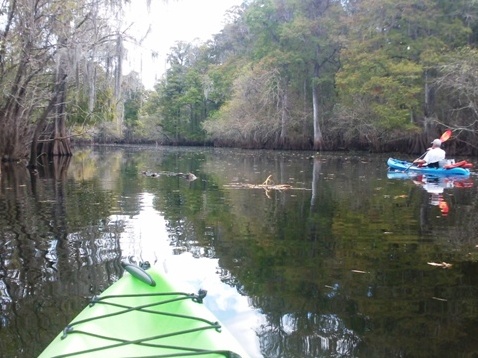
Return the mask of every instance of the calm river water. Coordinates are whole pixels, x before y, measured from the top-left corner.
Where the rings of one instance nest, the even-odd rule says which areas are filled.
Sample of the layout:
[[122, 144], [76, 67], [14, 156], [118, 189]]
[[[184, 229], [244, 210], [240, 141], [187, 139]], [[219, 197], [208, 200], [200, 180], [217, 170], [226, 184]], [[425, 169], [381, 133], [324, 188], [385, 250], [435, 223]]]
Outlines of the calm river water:
[[[478, 192], [474, 174], [468, 180], [431, 182], [424, 178], [391, 178], [387, 177], [386, 156], [358, 154], [255, 151], [202, 148], [124, 147], [78, 148], [71, 159], [55, 166], [43, 167], [32, 178], [21, 166], [3, 170], [0, 179], [0, 357], [36, 357], [49, 342], [86, 304], [89, 297], [102, 291], [121, 276], [120, 261], [147, 261], [163, 269], [191, 289], [208, 289], [205, 303], [231, 331], [253, 357], [475, 357], [478, 351]], [[270, 190], [254, 187], [269, 178], [275, 183], [291, 185]], [[174, 174], [191, 172], [198, 178], [192, 182]], [[145, 171], [159, 176], [144, 175]]]

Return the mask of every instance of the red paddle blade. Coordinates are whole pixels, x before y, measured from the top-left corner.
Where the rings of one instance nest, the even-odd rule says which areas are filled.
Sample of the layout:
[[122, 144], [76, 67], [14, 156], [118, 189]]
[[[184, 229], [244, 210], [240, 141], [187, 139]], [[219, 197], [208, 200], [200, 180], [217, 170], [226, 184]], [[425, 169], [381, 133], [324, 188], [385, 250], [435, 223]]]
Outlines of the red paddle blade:
[[447, 130], [441, 135], [440, 140], [441, 142], [445, 142], [446, 141], [451, 137], [452, 132], [451, 130]]

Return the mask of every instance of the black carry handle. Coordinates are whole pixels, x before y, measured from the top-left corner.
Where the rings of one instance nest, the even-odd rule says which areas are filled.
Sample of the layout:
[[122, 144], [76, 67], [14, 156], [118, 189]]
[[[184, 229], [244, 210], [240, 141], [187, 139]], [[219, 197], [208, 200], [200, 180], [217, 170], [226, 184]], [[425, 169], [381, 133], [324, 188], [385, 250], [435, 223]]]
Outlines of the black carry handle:
[[152, 277], [141, 267], [134, 264], [129, 263], [121, 262], [121, 266], [135, 278], [153, 287], [156, 286], [156, 283]]

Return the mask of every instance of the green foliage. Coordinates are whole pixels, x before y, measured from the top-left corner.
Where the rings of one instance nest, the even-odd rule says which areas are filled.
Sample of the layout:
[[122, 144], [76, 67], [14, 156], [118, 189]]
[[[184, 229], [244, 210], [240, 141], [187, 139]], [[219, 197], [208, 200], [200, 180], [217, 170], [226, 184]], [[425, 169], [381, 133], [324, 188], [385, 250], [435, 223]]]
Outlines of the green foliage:
[[398, 62], [383, 55], [375, 54], [363, 54], [352, 64], [347, 63], [337, 75], [337, 85], [343, 98], [342, 104], [353, 107], [357, 100], [364, 101], [370, 104], [370, 113], [377, 129], [406, 129], [409, 125], [410, 113], [417, 111], [420, 103], [422, 69], [420, 65], [407, 60]]
[[[67, 137], [67, 126], [102, 126], [105, 121], [116, 120], [116, 135], [121, 135], [121, 112], [118, 107], [122, 104], [121, 91], [121, 64], [124, 55], [123, 40], [128, 36], [120, 26], [124, 0], [114, 0], [101, 3], [96, 1], [22, 0], [5, 0], [0, 5], [1, 22], [0, 59], [0, 89], [3, 95], [0, 102], [0, 155], [10, 160], [31, 156], [30, 166], [36, 166], [37, 149], [52, 155], [70, 155], [71, 151]], [[44, 140], [54, 138], [54, 142]]]
[[311, 92], [313, 87], [320, 88], [320, 107], [325, 110], [335, 99], [334, 82], [334, 63], [338, 55], [336, 43], [322, 24], [332, 23], [329, 17], [335, 17], [335, 3], [321, 11], [312, 13], [308, 10], [316, 5], [313, 1], [302, 2], [290, 1], [283, 2], [273, 1], [263, 1], [250, 4], [243, 16], [248, 27], [248, 52], [243, 54], [243, 71], [237, 74], [237, 79], [234, 83], [231, 100], [216, 115], [205, 123], [205, 128], [214, 141], [224, 144], [252, 147], [308, 146], [313, 125], [310, 121], [312, 114]]
[[[18, 2], [5, 1], [0, 7], [0, 13], [6, 14], [0, 50], [0, 88], [5, 95], [0, 100], [0, 152], [7, 157], [23, 157], [33, 131], [57, 88], [62, 91], [61, 106], [50, 106], [66, 112], [69, 126], [90, 126], [126, 141], [151, 140], [180, 144], [201, 144], [213, 140], [245, 147], [306, 148], [316, 147], [316, 137], [323, 134], [331, 149], [344, 146], [368, 147], [371, 142], [377, 148], [399, 134], [403, 137], [435, 126], [464, 127], [471, 133], [475, 128], [467, 126], [477, 118], [471, 106], [457, 112], [465, 98], [470, 103], [476, 103], [476, 97], [467, 85], [465, 95], [453, 89], [447, 78], [463, 79], [459, 66], [467, 63], [460, 54], [463, 49], [478, 45], [478, 7], [475, 0], [359, 0], [351, 1], [329, 0], [250, 0], [230, 12], [229, 20], [220, 33], [205, 43], [178, 43], [168, 54], [169, 69], [156, 88], [154, 96], [150, 94], [145, 98], [134, 74], [121, 83], [118, 62], [122, 60], [122, 39], [114, 35], [108, 20], [94, 3], [55, 0], [34, 2], [22, 0]], [[55, 83], [55, 77], [66, 75], [66, 84]], [[121, 2], [113, 1], [105, 5], [118, 10]], [[451, 97], [444, 94], [445, 87], [453, 90]], [[54, 128], [53, 123], [45, 123], [43, 127]], [[355, 140], [358, 131], [363, 137]]]
[[139, 115], [142, 103], [142, 97], [141, 93], [135, 92], [137, 93], [130, 94], [132, 95], [125, 99], [124, 108], [124, 119], [127, 124], [130, 123], [134, 126], [134, 125], [139, 119]]
[[224, 103], [230, 95], [232, 82], [235, 76], [236, 68], [236, 62], [222, 63], [216, 63], [215, 48], [207, 45], [198, 46], [179, 44], [172, 51], [169, 57], [170, 61], [170, 66], [164, 79], [157, 84], [154, 95], [149, 97], [145, 106], [145, 111], [149, 114], [155, 114], [158, 119], [158, 124], [161, 128], [166, 142], [180, 144], [202, 144], [206, 139], [202, 124], [208, 117], [212, 116]]
[[237, 61], [223, 64], [216, 64], [209, 66], [207, 74], [205, 78], [209, 87], [207, 98], [212, 104], [212, 107], [209, 113], [216, 111], [231, 97], [232, 85], [234, 80], [241, 65]]
[[332, 147], [353, 145], [363, 148], [371, 145], [378, 148], [397, 137], [415, 134], [442, 111], [438, 103], [433, 101], [433, 83], [441, 65], [450, 53], [455, 53], [478, 37], [478, 9], [467, 1], [415, 0], [362, 0], [349, 2], [313, 0], [255, 0], [237, 9], [231, 21], [214, 39], [201, 46], [182, 44], [172, 49], [170, 67], [164, 81], [157, 86], [157, 96], [148, 107], [160, 117], [160, 125], [169, 138], [176, 143], [210, 139], [220, 144], [248, 147], [286, 147], [305, 148], [310, 145], [315, 127], [320, 127]]
[[410, 0], [377, 2], [372, 0], [365, 0], [355, 3], [354, 12], [347, 15], [349, 34], [345, 42], [345, 48], [342, 54], [342, 66], [336, 77], [340, 99], [336, 114], [341, 121], [334, 126], [338, 130], [346, 132], [360, 124], [361, 132], [366, 133], [367, 137], [383, 142], [393, 138], [386, 133], [406, 133], [420, 127], [426, 116], [431, 118], [435, 109], [430, 101], [424, 102], [430, 95], [429, 83], [431, 76], [445, 54], [466, 44], [470, 29], [458, 14], [459, 5], [432, 0], [423, 1], [419, 3]]
[[90, 99], [86, 93], [82, 91], [77, 94], [74, 104], [69, 112], [68, 118], [70, 125], [93, 125], [105, 122], [112, 122], [116, 115], [116, 108], [112, 90], [109, 87], [102, 90], [99, 90], [94, 102], [94, 106], [92, 111], [89, 110], [90, 103]]

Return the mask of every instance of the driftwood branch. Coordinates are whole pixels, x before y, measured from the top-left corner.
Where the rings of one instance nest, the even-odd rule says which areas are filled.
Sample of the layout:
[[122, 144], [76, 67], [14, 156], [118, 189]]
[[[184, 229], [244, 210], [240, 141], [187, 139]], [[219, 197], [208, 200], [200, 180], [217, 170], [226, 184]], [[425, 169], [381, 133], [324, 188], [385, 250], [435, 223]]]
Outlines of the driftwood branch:
[[225, 188], [234, 189], [261, 189], [265, 190], [265, 193], [268, 198], [270, 198], [269, 194], [271, 190], [283, 191], [288, 190], [311, 190], [304, 188], [296, 188], [289, 184], [275, 184], [272, 178], [272, 175], [269, 175], [265, 181], [261, 184], [239, 183], [232, 183], [224, 185]]

